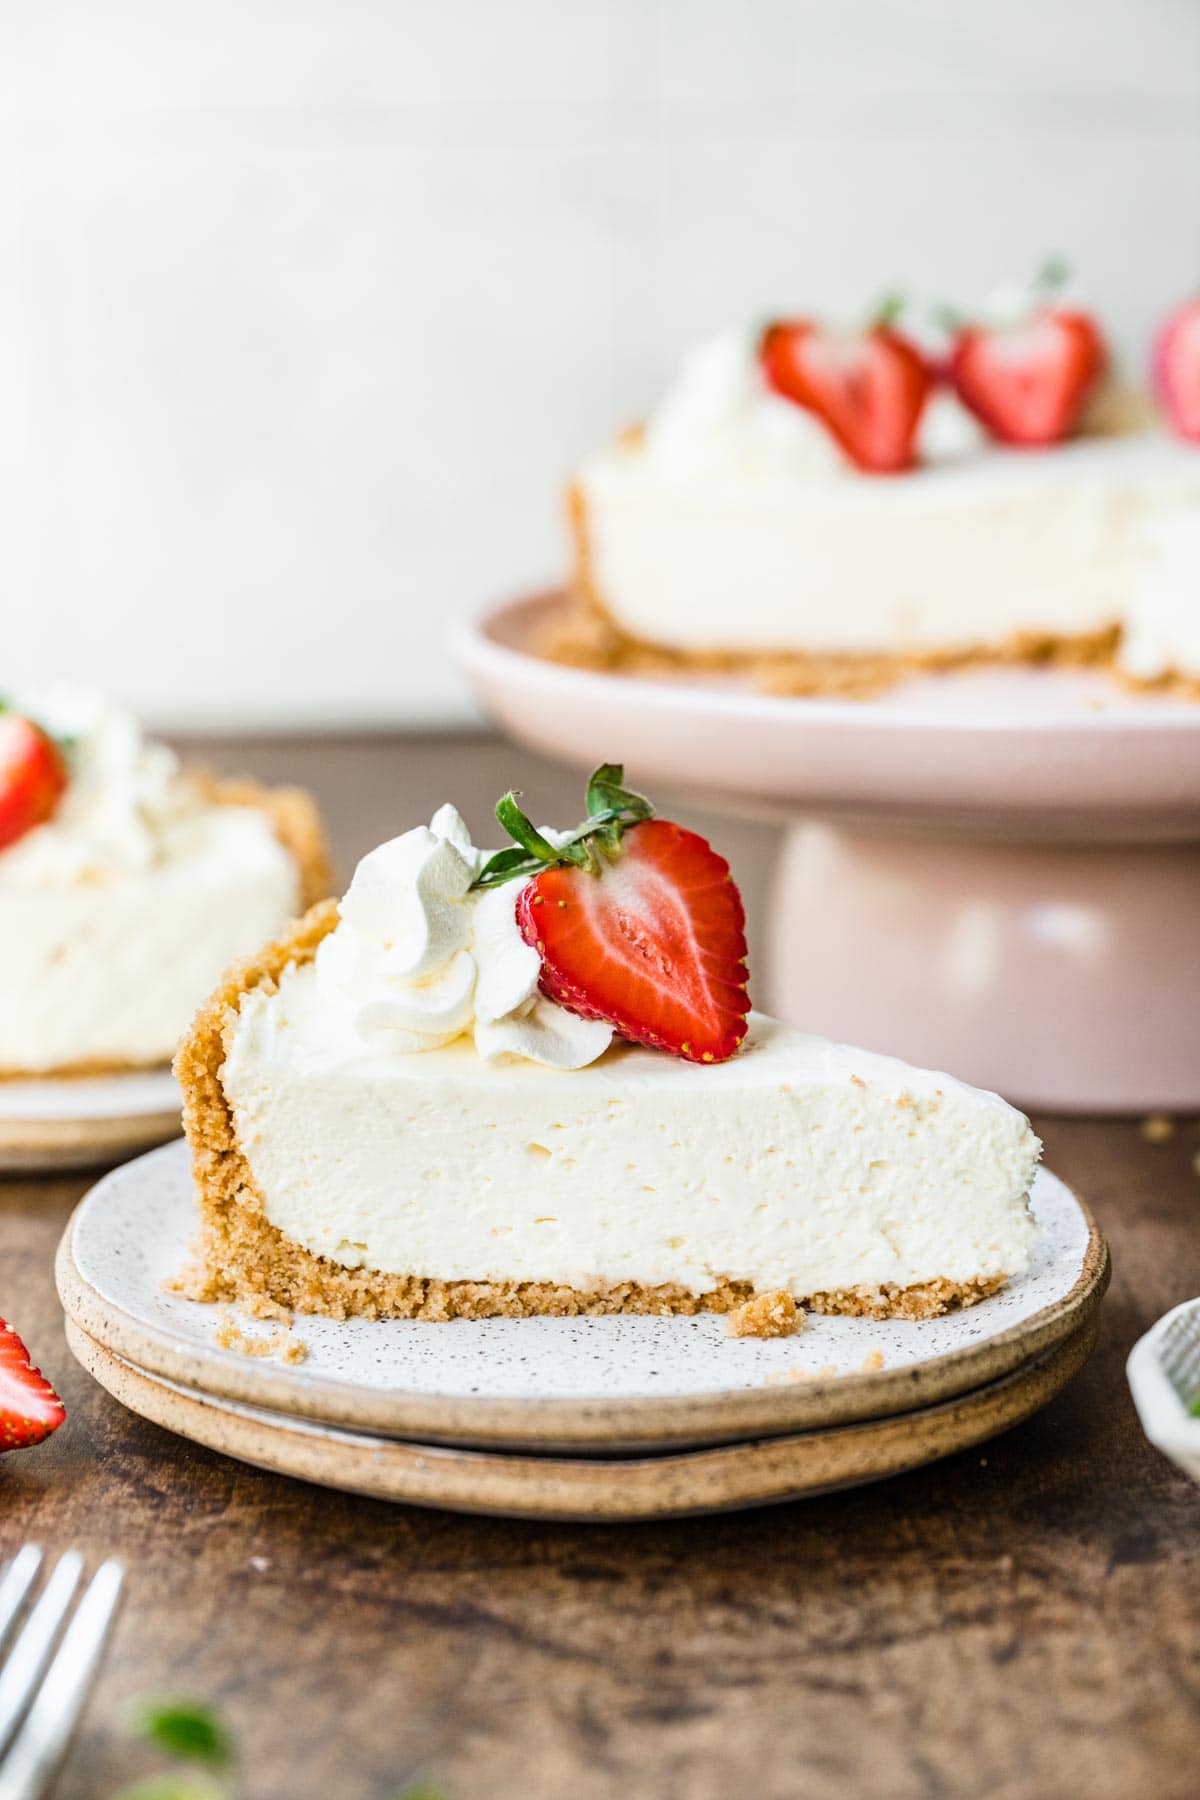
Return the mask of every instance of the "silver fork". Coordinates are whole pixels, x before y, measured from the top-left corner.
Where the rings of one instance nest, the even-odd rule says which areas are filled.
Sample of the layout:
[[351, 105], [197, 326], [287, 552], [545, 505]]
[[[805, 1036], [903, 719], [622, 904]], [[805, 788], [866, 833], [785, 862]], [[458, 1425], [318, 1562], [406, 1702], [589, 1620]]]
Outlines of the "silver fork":
[[36, 1800], [45, 1793], [64, 1756], [98, 1670], [119, 1600], [124, 1574], [122, 1562], [112, 1558], [102, 1564], [83, 1593], [69, 1623], [65, 1624], [83, 1573], [84, 1559], [77, 1550], [65, 1551], [52, 1570], [7, 1655], [5, 1651], [34, 1587], [43, 1558], [40, 1547], [26, 1544], [0, 1574], [0, 1800]]

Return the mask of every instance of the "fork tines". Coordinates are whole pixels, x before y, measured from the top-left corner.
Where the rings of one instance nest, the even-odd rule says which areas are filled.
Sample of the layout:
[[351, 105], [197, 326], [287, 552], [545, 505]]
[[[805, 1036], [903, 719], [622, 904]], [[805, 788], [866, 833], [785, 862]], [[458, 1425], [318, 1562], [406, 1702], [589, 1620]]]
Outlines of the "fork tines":
[[16, 1630], [35, 1586], [43, 1558], [40, 1547], [27, 1544], [0, 1573], [0, 1800], [35, 1800], [45, 1792], [64, 1755], [100, 1663], [119, 1600], [124, 1571], [121, 1562], [111, 1558], [98, 1568], [67, 1621], [83, 1574], [84, 1558], [75, 1550], [66, 1551], [49, 1574], [36, 1600], [30, 1605], [18, 1635]]

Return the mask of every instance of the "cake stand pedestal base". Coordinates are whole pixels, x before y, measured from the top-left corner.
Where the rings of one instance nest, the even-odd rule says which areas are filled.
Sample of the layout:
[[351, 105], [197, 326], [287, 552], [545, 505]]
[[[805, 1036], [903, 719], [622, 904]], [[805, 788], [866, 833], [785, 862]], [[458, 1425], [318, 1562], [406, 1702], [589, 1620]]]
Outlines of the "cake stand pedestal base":
[[807, 822], [785, 830], [770, 919], [769, 1009], [806, 1030], [888, 1052], [919, 1065], [943, 1068], [1029, 1108], [1114, 1112], [1200, 1108], [1200, 847], [1195, 844], [1062, 846], [893, 837]]

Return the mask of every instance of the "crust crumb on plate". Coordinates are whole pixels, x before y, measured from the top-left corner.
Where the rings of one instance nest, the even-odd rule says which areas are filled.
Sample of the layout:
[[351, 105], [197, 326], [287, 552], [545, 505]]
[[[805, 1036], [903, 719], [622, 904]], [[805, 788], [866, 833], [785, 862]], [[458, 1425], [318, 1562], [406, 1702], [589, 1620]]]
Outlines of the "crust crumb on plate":
[[218, 1347], [238, 1352], [251, 1357], [275, 1357], [286, 1363], [294, 1365], [303, 1362], [307, 1355], [307, 1347], [285, 1326], [278, 1326], [266, 1336], [257, 1336], [246, 1332], [233, 1314], [225, 1310], [220, 1318], [212, 1340]]
[[727, 1316], [727, 1334], [737, 1337], [776, 1338], [793, 1335], [803, 1328], [804, 1317], [791, 1293], [785, 1290], [759, 1292], [740, 1304]]

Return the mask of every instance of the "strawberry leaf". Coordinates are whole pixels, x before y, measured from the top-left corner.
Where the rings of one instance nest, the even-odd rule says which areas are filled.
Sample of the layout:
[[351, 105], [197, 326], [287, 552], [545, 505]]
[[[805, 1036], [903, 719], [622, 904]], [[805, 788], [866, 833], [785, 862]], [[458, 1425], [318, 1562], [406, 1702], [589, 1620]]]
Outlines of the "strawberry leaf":
[[555, 846], [539, 831], [518, 804], [519, 794], [511, 790], [498, 801], [494, 815], [515, 842], [488, 859], [471, 885], [475, 888], [491, 887], [520, 878], [528, 879], [548, 867], [570, 865], [594, 874], [600, 873], [600, 857], [614, 858], [620, 851], [622, 833], [625, 828], [653, 817], [654, 808], [646, 797], [624, 786], [624, 765], [607, 763], [595, 769], [587, 785], [588, 817]]
[[627, 813], [636, 818], [652, 817], [653, 807], [645, 797], [623, 786], [625, 768], [619, 764], [602, 764], [593, 773], [588, 782], [586, 798], [589, 816], [594, 817], [608, 811], [618, 814]]

